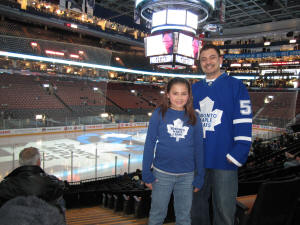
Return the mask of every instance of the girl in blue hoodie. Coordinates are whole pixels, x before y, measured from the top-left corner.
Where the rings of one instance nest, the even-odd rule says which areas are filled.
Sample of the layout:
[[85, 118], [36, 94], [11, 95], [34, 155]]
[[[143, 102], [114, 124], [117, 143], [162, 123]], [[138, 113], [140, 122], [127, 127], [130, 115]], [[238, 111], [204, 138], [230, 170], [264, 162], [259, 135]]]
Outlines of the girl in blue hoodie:
[[191, 225], [190, 214], [193, 192], [193, 186], [195, 187], [194, 191], [198, 191], [202, 187], [204, 175], [203, 162], [203, 142], [202, 137], [203, 131], [200, 119], [196, 115], [194, 109], [190, 84], [184, 78], [173, 78], [168, 82], [165, 96], [161, 105], [154, 111], [150, 120], [144, 148], [142, 176], [146, 186], [152, 190], [152, 197], [150, 214], [149, 219], [149, 225], [159, 225], [163, 223], [167, 213], [169, 201], [173, 191], [174, 198], [174, 207], [176, 219], [176, 224]]

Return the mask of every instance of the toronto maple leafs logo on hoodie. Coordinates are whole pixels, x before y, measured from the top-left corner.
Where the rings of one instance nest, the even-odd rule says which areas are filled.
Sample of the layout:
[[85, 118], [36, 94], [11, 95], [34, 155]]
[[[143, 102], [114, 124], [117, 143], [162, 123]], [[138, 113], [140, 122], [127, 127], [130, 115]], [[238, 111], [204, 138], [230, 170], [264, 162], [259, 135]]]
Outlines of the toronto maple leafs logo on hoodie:
[[184, 126], [183, 125], [183, 121], [178, 118], [179, 119], [177, 119], [173, 121], [174, 125], [170, 124], [167, 125], [167, 129], [170, 136], [176, 138], [176, 142], [179, 142], [180, 137], [181, 138], [185, 138], [186, 134], [187, 135], [189, 128], [190, 127]]

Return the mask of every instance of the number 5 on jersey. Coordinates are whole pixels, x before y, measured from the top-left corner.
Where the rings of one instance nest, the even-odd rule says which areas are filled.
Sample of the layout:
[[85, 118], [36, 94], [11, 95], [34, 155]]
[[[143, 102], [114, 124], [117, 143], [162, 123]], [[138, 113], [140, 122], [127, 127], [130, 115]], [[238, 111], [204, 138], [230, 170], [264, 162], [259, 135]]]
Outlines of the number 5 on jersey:
[[251, 113], [251, 105], [250, 100], [240, 100], [240, 113], [243, 115], [250, 115]]

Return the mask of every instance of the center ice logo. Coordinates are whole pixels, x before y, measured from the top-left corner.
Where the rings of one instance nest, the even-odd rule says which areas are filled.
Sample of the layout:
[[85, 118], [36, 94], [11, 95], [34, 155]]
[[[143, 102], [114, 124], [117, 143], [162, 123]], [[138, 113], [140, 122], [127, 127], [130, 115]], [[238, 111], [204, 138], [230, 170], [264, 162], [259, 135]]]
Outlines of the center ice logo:
[[171, 137], [175, 137], [176, 138], [176, 142], [178, 142], [180, 138], [185, 138], [185, 134], [186, 136], [189, 128], [190, 127], [184, 126], [183, 125], [183, 120], [182, 122], [179, 118], [173, 121], [174, 125], [170, 124], [167, 125], [167, 130]]
[[221, 119], [223, 112], [222, 110], [217, 109], [213, 110], [214, 102], [208, 96], [201, 101], [199, 101], [200, 108], [200, 112], [197, 108], [196, 112], [199, 114], [202, 124], [203, 128], [203, 133], [204, 139], [206, 136], [206, 131], [215, 131], [214, 128], [216, 126], [219, 124], [221, 124]]

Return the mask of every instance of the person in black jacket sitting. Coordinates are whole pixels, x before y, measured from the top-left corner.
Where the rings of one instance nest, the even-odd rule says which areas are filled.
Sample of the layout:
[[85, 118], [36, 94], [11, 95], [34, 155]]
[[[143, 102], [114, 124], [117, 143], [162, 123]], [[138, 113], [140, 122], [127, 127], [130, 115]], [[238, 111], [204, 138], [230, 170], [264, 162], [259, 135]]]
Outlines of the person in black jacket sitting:
[[56, 177], [51, 175], [46, 174], [44, 170], [40, 167], [41, 163], [39, 150], [33, 147], [29, 147], [22, 150], [19, 155], [19, 162], [20, 166], [7, 175], [0, 184], [0, 207], [9, 200], [14, 198], [18, 196], [35, 196], [42, 199], [50, 204], [58, 207], [60, 211], [64, 214], [65, 210], [65, 202], [63, 198], [64, 182], [60, 180]]

